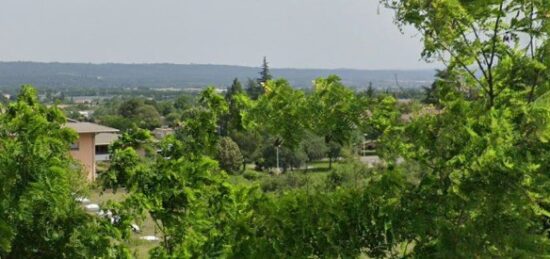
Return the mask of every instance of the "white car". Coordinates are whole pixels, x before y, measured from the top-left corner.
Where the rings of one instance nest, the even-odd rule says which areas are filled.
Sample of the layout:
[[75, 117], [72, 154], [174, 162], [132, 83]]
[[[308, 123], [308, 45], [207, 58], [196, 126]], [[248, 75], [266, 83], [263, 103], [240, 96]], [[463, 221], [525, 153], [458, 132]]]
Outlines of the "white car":
[[98, 212], [100, 209], [99, 205], [94, 203], [90, 203], [92, 204], [88, 204], [83, 207], [87, 208], [85, 209], [92, 212]]

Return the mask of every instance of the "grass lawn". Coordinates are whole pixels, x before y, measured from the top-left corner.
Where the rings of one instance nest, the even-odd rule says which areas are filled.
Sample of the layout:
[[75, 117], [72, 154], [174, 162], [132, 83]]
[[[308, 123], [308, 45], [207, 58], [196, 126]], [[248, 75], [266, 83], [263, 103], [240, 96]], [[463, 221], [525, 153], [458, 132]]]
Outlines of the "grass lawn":
[[[135, 257], [138, 258], [149, 258], [148, 251], [158, 245], [159, 241], [149, 241], [138, 239], [142, 236], [153, 235], [159, 237], [161, 237], [159, 232], [157, 231], [154, 222], [148, 215], [143, 222], [136, 222], [141, 229], [141, 233], [132, 233], [132, 235], [126, 244], [132, 250]], [[90, 193], [89, 198], [92, 203], [96, 203], [100, 205], [110, 200], [113, 201], [121, 201], [128, 195], [125, 191], [119, 189], [115, 194], [111, 190], [107, 190], [103, 192], [99, 190], [92, 190]]]
[[[230, 176], [229, 181], [235, 184], [252, 185], [259, 185], [268, 189], [277, 187], [267, 187], [264, 185], [274, 184], [271, 182], [279, 181], [278, 184], [283, 185], [288, 184], [292, 186], [292, 183], [283, 183], [286, 181], [293, 181], [292, 176], [300, 177], [304, 181], [308, 181], [309, 184], [318, 184], [323, 182], [326, 177], [331, 171], [328, 160], [322, 161], [309, 162], [307, 169], [303, 168], [293, 170], [277, 175], [269, 173], [268, 170], [264, 171], [258, 171], [254, 170], [254, 165], [251, 164], [247, 165], [245, 171], [239, 174]], [[333, 162], [333, 167], [339, 163], [337, 162]]]

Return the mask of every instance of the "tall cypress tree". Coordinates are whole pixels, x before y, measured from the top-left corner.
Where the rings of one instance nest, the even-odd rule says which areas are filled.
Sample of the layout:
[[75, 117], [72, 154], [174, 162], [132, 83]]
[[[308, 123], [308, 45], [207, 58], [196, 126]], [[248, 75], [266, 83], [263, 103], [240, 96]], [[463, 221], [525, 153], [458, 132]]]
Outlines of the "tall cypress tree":
[[264, 56], [263, 58], [262, 69], [260, 73], [260, 77], [256, 80], [259, 84], [260, 85], [272, 79], [273, 78], [271, 74], [270, 73], [268, 63], [266, 57]]
[[366, 93], [367, 97], [372, 98], [374, 97], [375, 93], [372, 82], [369, 82], [369, 83]]
[[233, 95], [241, 93], [243, 92], [242, 86], [238, 78], [235, 78], [232, 83], [232, 84], [228, 89], [225, 95], [225, 99], [229, 102], [231, 99]]
[[260, 77], [255, 80], [257, 81], [251, 80], [249, 80], [246, 91], [251, 99], [255, 100], [257, 99], [264, 93], [263, 84], [273, 78], [269, 70], [269, 68], [267, 60], [265, 56], [264, 56], [262, 65], [260, 73]]

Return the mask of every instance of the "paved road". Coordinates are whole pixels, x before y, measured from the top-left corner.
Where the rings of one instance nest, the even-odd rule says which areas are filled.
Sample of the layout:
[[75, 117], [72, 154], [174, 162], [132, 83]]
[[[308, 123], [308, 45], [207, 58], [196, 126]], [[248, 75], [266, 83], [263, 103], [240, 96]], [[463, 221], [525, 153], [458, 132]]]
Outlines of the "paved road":
[[380, 158], [376, 155], [372, 155], [368, 156], [362, 156], [360, 159], [360, 161], [369, 165], [369, 167], [373, 166], [381, 162]]
[[[372, 155], [368, 156], [362, 156], [360, 159], [360, 161], [369, 165], [369, 167], [371, 167], [382, 162], [382, 160], [376, 155]], [[396, 163], [396, 164], [400, 164], [404, 162], [404, 159], [402, 158], [397, 158]]]

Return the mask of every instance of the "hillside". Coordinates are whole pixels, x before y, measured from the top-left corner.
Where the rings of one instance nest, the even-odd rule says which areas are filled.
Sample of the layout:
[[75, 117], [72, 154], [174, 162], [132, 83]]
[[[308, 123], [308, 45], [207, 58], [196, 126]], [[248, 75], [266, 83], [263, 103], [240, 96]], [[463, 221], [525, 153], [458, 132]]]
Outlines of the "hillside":
[[[244, 82], [249, 78], [256, 78], [260, 68], [226, 65], [170, 64], [111, 64], [61, 63], [13, 62], [0, 62], [0, 88], [8, 88], [17, 87], [23, 84], [32, 84], [38, 87], [63, 88], [75, 86], [84, 87], [145, 87], [156, 88], [163, 87], [192, 88], [203, 87], [207, 85], [225, 86], [229, 84], [233, 78], [237, 77]], [[365, 88], [371, 82], [375, 88], [396, 88], [396, 77], [400, 87], [409, 88], [429, 85], [433, 79], [434, 70], [365, 70], [343, 69], [283, 69], [273, 68], [272, 73], [276, 78], [281, 77], [286, 78], [295, 87], [309, 87], [314, 78], [335, 74], [340, 76], [345, 84], [357, 88]]]

